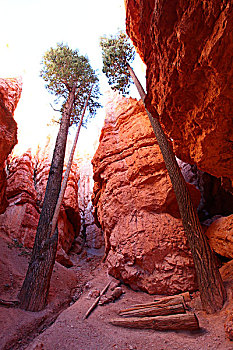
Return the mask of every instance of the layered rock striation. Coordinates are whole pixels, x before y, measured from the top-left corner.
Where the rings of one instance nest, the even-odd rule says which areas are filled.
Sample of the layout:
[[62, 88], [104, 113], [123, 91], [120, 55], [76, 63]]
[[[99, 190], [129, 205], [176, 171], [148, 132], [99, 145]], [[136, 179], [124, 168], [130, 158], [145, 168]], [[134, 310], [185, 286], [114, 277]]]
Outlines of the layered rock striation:
[[[105, 238], [106, 260], [108, 265], [109, 273], [128, 284], [133, 288], [159, 294], [172, 294], [187, 290], [192, 290], [196, 288], [195, 272], [192, 258], [179, 216], [178, 206], [175, 197], [165, 165], [151, 126], [142, 103], [132, 99], [127, 99], [116, 94], [108, 104], [105, 122], [100, 138], [100, 144], [92, 161], [93, 165], [95, 182], [93, 200], [96, 220], [103, 229]], [[199, 193], [194, 186], [189, 185], [196, 207], [200, 199]]]
[[233, 99], [232, 90], [233, 68], [232, 64], [233, 42], [233, 5], [231, 1], [199, 1], [186, 2], [179, 0], [170, 1], [154, 0], [125, 0], [127, 21], [126, 21], [127, 31], [141, 57], [147, 66], [147, 94], [146, 103], [149, 110], [155, 108], [159, 113], [161, 122], [169, 138], [173, 140], [173, 144], [176, 155], [185, 162], [196, 165], [200, 169], [221, 179], [228, 190], [232, 190], [233, 172], [232, 162], [233, 156]]
[[6, 195], [5, 197], [6, 184], [5, 161], [10, 153], [17, 142], [17, 125], [13, 117], [15, 109], [19, 101], [22, 89], [22, 81], [19, 79], [15, 79], [0, 79], [0, 213], [4, 212], [7, 205]]

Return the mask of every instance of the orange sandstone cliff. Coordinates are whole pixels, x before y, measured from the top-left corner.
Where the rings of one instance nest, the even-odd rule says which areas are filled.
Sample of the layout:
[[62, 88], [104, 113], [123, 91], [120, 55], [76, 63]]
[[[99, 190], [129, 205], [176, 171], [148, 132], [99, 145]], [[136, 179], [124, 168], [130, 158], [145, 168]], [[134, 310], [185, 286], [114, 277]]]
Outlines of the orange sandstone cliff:
[[168, 136], [173, 142], [173, 147], [177, 156], [184, 161], [191, 164], [195, 164], [202, 170], [221, 179], [225, 187], [232, 192], [233, 174], [233, 96], [232, 91], [233, 69], [233, 4], [231, 0], [217, 1], [213, 0], [207, 1], [195, 0], [191, 2], [179, 0], [125, 0], [126, 12], [126, 23], [127, 31], [143, 61], [147, 66], [147, 97], [146, 102], [148, 109], [152, 104], [160, 115], [161, 122]]

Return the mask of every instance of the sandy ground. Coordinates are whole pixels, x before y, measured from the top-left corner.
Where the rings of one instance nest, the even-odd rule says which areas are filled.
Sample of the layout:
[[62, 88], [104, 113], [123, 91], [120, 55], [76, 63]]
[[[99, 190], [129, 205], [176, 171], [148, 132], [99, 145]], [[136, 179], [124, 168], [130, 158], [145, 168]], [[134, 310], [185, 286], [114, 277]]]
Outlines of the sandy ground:
[[[198, 318], [200, 326], [200, 331], [191, 332], [181, 331], [177, 332], [171, 331], [164, 332], [149, 330], [130, 329], [114, 326], [109, 323], [110, 319], [116, 317], [119, 310], [133, 304], [151, 302], [156, 297], [140, 292], [136, 292], [123, 285], [124, 294], [116, 301], [102, 306], [98, 305], [86, 320], [82, 320], [84, 315], [96, 298], [96, 291], [101, 291], [111, 278], [107, 275], [106, 268], [101, 261], [101, 257], [84, 254], [80, 256], [72, 256], [75, 266], [71, 269], [66, 269], [57, 264], [53, 277], [52, 290], [47, 308], [43, 311], [38, 313], [27, 312], [19, 309], [8, 309], [0, 306], [0, 325], [1, 329], [0, 342], [0, 349], [4, 350], [15, 349], [40, 350], [77, 350], [148, 350], [205, 350], [209, 349], [228, 350], [233, 349], [233, 343], [226, 339], [224, 329], [224, 324], [226, 317], [226, 309], [215, 315], [207, 315], [199, 310], [200, 306], [197, 298], [191, 304]], [[75, 273], [77, 278], [75, 290], [69, 278]], [[23, 266], [27, 261], [27, 257], [17, 255]], [[19, 248], [11, 248], [10, 251], [16, 256], [15, 252], [19, 252]], [[73, 300], [69, 299], [71, 292]], [[71, 306], [67, 307], [69, 301]], [[5, 251], [10, 248], [5, 247]]]
[[97, 268], [96, 275], [89, 283], [90, 289], [87, 289], [77, 301], [60, 315], [54, 324], [32, 342], [26, 349], [29, 350], [37, 350], [41, 349], [48, 350], [59, 349], [98, 350], [116, 349], [119, 350], [145, 350], [149, 349], [164, 350], [188, 350], [211, 349], [228, 350], [233, 349], [233, 345], [230, 341], [225, 339], [224, 327], [223, 327], [225, 315], [207, 316], [202, 311], [197, 311], [197, 315], [200, 323], [201, 331], [191, 332], [161, 332], [149, 330], [128, 329], [114, 326], [109, 323], [109, 320], [117, 316], [117, 311], [136, 303], [146, 303], [154, 300], [154, 296], [149, 296], [147, 293], [135, 292], [124, 286], [124, 293], [119, 300], [104, 306], [98, 306], [85, 321], [83, 317], [95, 298], [89, 298], [90, 290], [102, 290], [110, 278], [106, 274], [105, 269]]

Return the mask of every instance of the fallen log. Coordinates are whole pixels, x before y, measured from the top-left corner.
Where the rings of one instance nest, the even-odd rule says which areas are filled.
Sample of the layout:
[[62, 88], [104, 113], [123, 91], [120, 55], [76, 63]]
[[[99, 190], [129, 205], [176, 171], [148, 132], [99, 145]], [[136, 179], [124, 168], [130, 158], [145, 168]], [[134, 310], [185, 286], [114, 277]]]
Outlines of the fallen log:
[[95, 308], [99, 302], [99, 301], [101, 297], [107, 290], [111, 283], [111, 280], [104, 288], [100, 293], [100, 295], [99, 295], [91, 306], [86, 313], [83, 318], [83, 320], [85, 320]]
[[141, 309], [156, 307], [161, 308], [163, 307], [164, 308], [174, 305], [178, 305], [182, 304], [186, 310], [187, 308], [187, 307], [184, 300], [182, 296], [176, 296], [176, 298], [170, 298], [172, 299], [166, 298], [168, 299], [162, 299], [158, 301], [153, 302], [144, 304], [140, 304], [134, 305], [129, 308], [121, 310], [120, 311], [119, 313], [123, 313]]
[[130, 308], [149, 307], [160, 304], [167, 305], [173, 305], [183, 303], [186, 307], [186, 303], [184, 303], [191, 300], [191, 298], [189, 292], [185, 292], [178, 295], [163, 297], [157, 299], [153, 302], [145, 304], [140, 304], [132, 305], [132, 307]]
[[162, 296], [156, 297], [158, 298], [154, 301], [170, 300], [175, 299], [177, 297], [183, 297], [183, 298], [185, 302], [191, 301], [191, 297], [189, 292], [184, 292], [182, 293], [170, 296]]
[[183, 302], [179, 304], [171, 305], [157, 305], [150, 307], [144, 307], [146, 308], [141, 307], [137, 309], [131, 309], [121, 310], [119, 313], [120, 316], [125, 317], [131, 317], [138, 316], [136, 317], [153, 316], [166, 315], [175, 314], [181, 314], [186, 312], [185, 309]]
[[186, 313], [184, 314], [180, 314], [164, 316], [146, 317], [140, 318], [142, 317], [126, 318], [118, 318], [110, 320], [110, 322], [112, 325], [130, 328], [150, 329], [157, 330], [199, 330], [199, 323], [197, 318], [194, 313]]

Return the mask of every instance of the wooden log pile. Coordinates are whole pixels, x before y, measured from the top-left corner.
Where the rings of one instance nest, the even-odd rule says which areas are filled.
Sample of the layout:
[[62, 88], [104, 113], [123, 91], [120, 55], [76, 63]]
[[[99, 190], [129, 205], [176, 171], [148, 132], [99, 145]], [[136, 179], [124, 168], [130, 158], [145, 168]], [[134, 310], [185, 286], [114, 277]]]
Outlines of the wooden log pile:
[[199, 330], [199, 323], [195, 313], [188, 311], [186, 301], [191, 300], [189, 293], [184, 293], [176, 296], [171, 296], [162, 298], [151, 303], [134, 305], [127, 309], [121, 310], [118, 313], [120, 317], [111, 320], [110, 323], [116, 326], [121, 326], [131, 328], [149, 329], [160, 330]]

